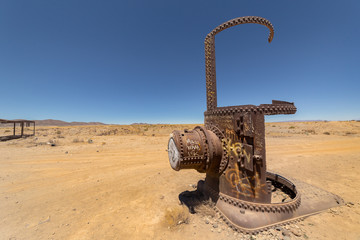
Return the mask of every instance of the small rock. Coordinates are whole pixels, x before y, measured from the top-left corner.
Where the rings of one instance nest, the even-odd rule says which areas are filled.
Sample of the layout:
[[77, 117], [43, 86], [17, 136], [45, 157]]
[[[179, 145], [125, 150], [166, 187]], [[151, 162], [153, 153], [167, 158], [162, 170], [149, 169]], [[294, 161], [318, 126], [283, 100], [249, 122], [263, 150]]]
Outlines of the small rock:
[[221, 233], [221, 229], [218, 229], [218, 233]]
[[243, 209], [241, 209], [240, 212], [241, 214], [245, 214], [245, 210]]
[[340, 214], [336, 211], [338, 210], [332, 209], [330, 209], [330, 213], [332, 213], [334, 215], [338, 215]]
[[284, 230], [283, 229], [283, 228], [279, 226], [275, 228], [275, 230], [280, 231]]
[[286, 229], [283, 229], [282, 234], [284, 236], [289, 236], [290, 238], [290, 231]]
[[39, 221], [38, 225], [40, 225], [44, 223], [50, 222], [51, 217], [49, 216], [47, 216], [49, 217], [44, 220]]
[[205, 221], [206, 224], [209, 224], [209, 220], [207, 218]]
[[276, 230], [272, 228], [271, 230], [270, 228], [268, 232], [273, 236], [276, 236], [277, 234]]
[[302, 234], [300, 230], [301, 229], [295, 228], [293, 228], [289, 231], [291, 231], [291, 233], [298, 237], [300, 237]]
[[93, 140], [92, 139], [88, 139], [88, 143], [91, 143], [89, 144], [93, 143]]
[[189, 184], [189, 186], [195, 189], [196, 189], [197, 186], [194, 184]]
[[68, 151], [66, 151], [65, 154], [68, 154]]
[[164, 199], [164, 196], [162, 195], [161, 194], [160, 199]]
[[217, 228], [219, 226], [216, 224], [217, 223], [213, 224], [213, 228]]

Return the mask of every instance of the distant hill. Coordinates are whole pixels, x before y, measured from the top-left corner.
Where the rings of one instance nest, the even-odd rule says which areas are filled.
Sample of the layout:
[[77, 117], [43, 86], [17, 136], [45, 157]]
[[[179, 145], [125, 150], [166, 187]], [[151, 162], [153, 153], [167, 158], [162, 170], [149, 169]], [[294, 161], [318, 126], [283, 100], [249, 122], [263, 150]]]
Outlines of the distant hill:
[[329, 120], [289, 120], [287, 121], [278, 121], [281, 122], [325, 122]]
[[[348, 121], [359, 121], [360, 119], [356, 118], [357, 119], [345, 120], [296, 120], [280, 121], [276, 121], [279, 122], [327, 122], [331, 121], [335, 122]], [[276, 122], [275, 120], [274, 122]]]
[[106, 125], [106, 124], [99, 122], [69, 122], [58, 120], [50, 119], [47, 119], [43, 120], [34, 120], [37, 127], [38, 126], [71, 126], [88, 125]]

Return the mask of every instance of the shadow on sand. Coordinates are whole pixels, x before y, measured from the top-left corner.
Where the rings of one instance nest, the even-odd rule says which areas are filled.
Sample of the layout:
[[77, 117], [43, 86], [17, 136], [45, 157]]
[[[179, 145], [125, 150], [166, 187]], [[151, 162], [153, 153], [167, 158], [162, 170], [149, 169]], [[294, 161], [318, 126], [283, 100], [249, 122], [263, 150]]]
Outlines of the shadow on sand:
[[193, 191], [185, 191], [181, 193], [180, 193], [178, 197], [180, 202], [188, 207], [189, 211], [191, 214], [195, 214], [197, 209], [202, 206], [206, 205], [212, 207], [210, 206], [214, 206], [217, 199], [211, 198], [204, 190], [204, 181], [200, 180], [197, 185], [197, 189]]

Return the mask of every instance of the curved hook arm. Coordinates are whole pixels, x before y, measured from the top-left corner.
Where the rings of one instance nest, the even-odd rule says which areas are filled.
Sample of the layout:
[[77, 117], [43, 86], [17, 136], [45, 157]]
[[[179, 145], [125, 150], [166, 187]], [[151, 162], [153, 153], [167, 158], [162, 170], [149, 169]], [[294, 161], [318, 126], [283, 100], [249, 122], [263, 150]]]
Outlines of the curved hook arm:
[[215, 35], [220, 32], [226, 29], [237, 25], [249, 23], [253, 23], [263, 25], [269, 28], [270, 32], [268, 39], [269, 44], [273, 40], [274, 30], [272, 24], [267, 19], [259, 17], [253, 16], [247, 16], [245, 17], [241, 17], [230, 20], [222, 24], [217, 27], [206, 36], [205, 41], [205, 56], [206, 78], [207, 104], [207, 111], [213, 110], [217, 108], [217, 99], [216, 80], [215, 57]]

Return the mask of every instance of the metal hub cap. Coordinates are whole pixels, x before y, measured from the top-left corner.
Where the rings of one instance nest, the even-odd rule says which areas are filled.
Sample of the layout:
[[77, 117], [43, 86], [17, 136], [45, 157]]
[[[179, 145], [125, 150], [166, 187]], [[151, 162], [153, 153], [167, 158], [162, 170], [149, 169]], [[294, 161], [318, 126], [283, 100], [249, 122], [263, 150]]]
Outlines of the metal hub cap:
[[173, 138], [171, 137], [168, 144], [168, 155], [170, 164], [173, 169], [177, 171], [180, 170], [180, 154], [176, 146]]

